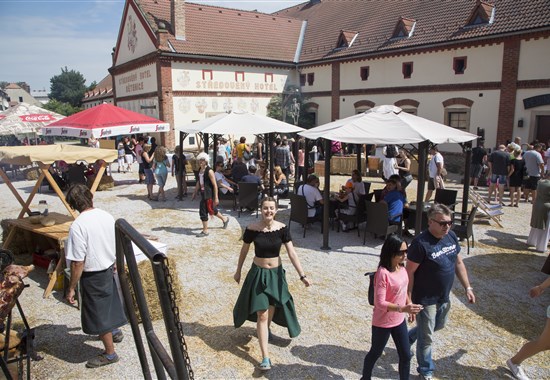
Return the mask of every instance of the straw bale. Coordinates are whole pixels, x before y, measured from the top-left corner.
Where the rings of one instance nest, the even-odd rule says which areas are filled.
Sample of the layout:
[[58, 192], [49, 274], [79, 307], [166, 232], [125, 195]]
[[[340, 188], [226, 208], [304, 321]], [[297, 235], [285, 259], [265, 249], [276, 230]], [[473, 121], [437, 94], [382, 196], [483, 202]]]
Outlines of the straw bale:
[[[97, 191], [102, 191], [110, 189], [114, 187], [114, 181], [112, 177], [112, 176], [107, 175], [103, 175], [98, 186]], [[90, 176], [87, 181], [88, 188], [89, 187], [91, 187], [95, 180], [96, 176], [94, 175], [95, 176]]]
[[33, 167], [23, 170], [24, 176], [27, 180], [31, 180], [36, 181], [39, 177], [40, 175], [40, 171], [38, 167]]
[[[159, 320], [163, 319], [158, 293], [151, 262], [149, 260], [145, 260], [138, 263], [138, 271], [142, 284], [143, 290], [149, 311], [151, 320]], [[176, 301], [176, 305], [183, 305], [183, 297], [182, 286], [177, 273], [175, 260], [168, 256], [168, 264], [172, 277], [172, 285], [174, 292]], [[133, 306], [135, 314], [138, 316], [138, 321], [142, 321], [137, 304], [134, 291], [131, 282], [129, 282], [131, 292], [133, 300]], [[126, 267], [126, 271], [129, 279], [128, 269]]]

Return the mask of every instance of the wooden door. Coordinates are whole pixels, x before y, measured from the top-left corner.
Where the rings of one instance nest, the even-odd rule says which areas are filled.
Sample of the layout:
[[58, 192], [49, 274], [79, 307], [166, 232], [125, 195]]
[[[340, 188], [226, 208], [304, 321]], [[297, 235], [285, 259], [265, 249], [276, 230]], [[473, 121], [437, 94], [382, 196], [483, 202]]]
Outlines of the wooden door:
[[536, 138], [540, 143], [544, 143], [545, 145], [549, 140], [550, 142], [550, 115], [538, 115], [540, 116], [536, 116]]

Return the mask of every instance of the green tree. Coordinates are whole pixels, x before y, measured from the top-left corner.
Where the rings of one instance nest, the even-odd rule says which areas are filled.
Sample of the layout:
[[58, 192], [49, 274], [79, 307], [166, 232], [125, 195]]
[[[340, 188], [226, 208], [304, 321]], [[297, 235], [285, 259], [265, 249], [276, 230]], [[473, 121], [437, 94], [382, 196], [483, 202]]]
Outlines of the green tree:
[[97, 87], [97, 83], [98, 82], [94, 81], [88, 86], [87, 91], [91, 91], [95, 89]]
[[9, 82], [4, 81], [0, 81], [0, 89], [5, 89], [6, 86], [9, 85]]
[[55, 76], [50, 79], [51, 84], [49, 97], [63, 103], [68, 103], [74, 107], [80, 107], [84, 94], [87, 90], [85, 83], [85, 79], [81, 73], [73, 70], [70, 70], [66, 67], [61, 69], [61, 74]]
[[47, 109], [65, 116], [69, 116], [82, 110], [80, 107], [75, 107], [72, 105], [68, 103], [61, 102], [55, 99], [51, 99], [48, 103], [43, 106], [43, 108]]

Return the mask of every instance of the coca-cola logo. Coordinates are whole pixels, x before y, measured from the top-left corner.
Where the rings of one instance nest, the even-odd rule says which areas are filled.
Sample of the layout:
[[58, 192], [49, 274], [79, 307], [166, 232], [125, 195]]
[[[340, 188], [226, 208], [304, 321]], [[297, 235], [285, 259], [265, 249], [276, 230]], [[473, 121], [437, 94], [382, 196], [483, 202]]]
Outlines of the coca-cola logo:
[[67, 130], [69, 129], [63, 128], [61, 130], [61, 135], [67, 135], [69, 131]]
[[88, 131], [84, 130], [80, 130], [79, 136], [82, 137], [87, 137], [88, 135]]
[[138, 126], [131, 126], [130, 129], [130, 133], [140, 132], [138, 131], [140, 131], [140, 127]]
[[112, 130], [110, 129], [102, 129], [100, 133], [100, 137], [107, 136], [111, 135], [112, 134]]
[[0, 120], [4, 119], [6, 116], [4, 115], [0, 115]]
[[25, 115], [19, 116], [22, 121], [27, 122], [42, 122], [55, 120], [55, 119], [52, 115], [48, 114], [32, 114], [28, 115]]

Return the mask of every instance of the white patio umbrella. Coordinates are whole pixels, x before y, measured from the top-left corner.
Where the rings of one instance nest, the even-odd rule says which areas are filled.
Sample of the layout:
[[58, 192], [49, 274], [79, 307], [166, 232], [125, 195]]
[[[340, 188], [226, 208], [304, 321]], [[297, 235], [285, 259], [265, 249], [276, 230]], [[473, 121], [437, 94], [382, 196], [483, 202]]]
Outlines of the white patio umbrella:
[[56, 113], [37, 106], [25, 103], [20, 103], [0, 113], [0, 135], [15, 135], [40, 133], [40, 129], [48, 124], [64, 118], [65, 116]]
[[[426, 163], [428, 141], [436, 144], [449, 143], [462, 143], [478, 139], [477, 135], [459, 130], [427, 119], [404, 112], [398, 107], [391, 105], [382, 105], [371, 109], [363, 113], [355, 115], [310, 129], [298, 134], [309, 139], [323, 138], [329, 140], [357, 144], [419, 144], [419, 163]], [[422, 211], [424, 189], [425, 165], [419, 164], [419, 185], [417, 191], [417, 208]], [[325, 229], [323, 239], [323, 249], [328, 248], [328, 211], [325, 210], [324, 220]], [[421, 220], [421, 215], [419, 211], [416, 218], [416, 229], [419, 233]], [[325, 186], [330, 188], [330, 175], [325, 177]], [[328, 192], [325, 196], [325, 202], [328, 202]], [[467, 201], [467, 189], [464, 196]], [[421, 145], [425, 145], [424, 149], [420, 149]], [[469, 181], [465, 181], [466, 188]]]
[[478, 136], [414, 115], [404, 112], [398, 107], [390, 105], [382, 105], [371, 109], [363, 113], [355, 115], [310, 129], [298, 134], [310, 139], [324, 138], [335, 141], [358, 144], [413, 144], [428, 140], [435, 144], [450, 143], [462, 143], [476, 139]]
[[204, 133], [224, 135], [227, 134], [249, 135], [256, 134], [265, 134], [277, 132], [280, 133], [293, 133], [303, 131], [304, 129], [272, 118], [245, 111], [232, 111], [234, 112], [221, 114], [182, 126], [176, 126], [176, 130], [187, 133]]

